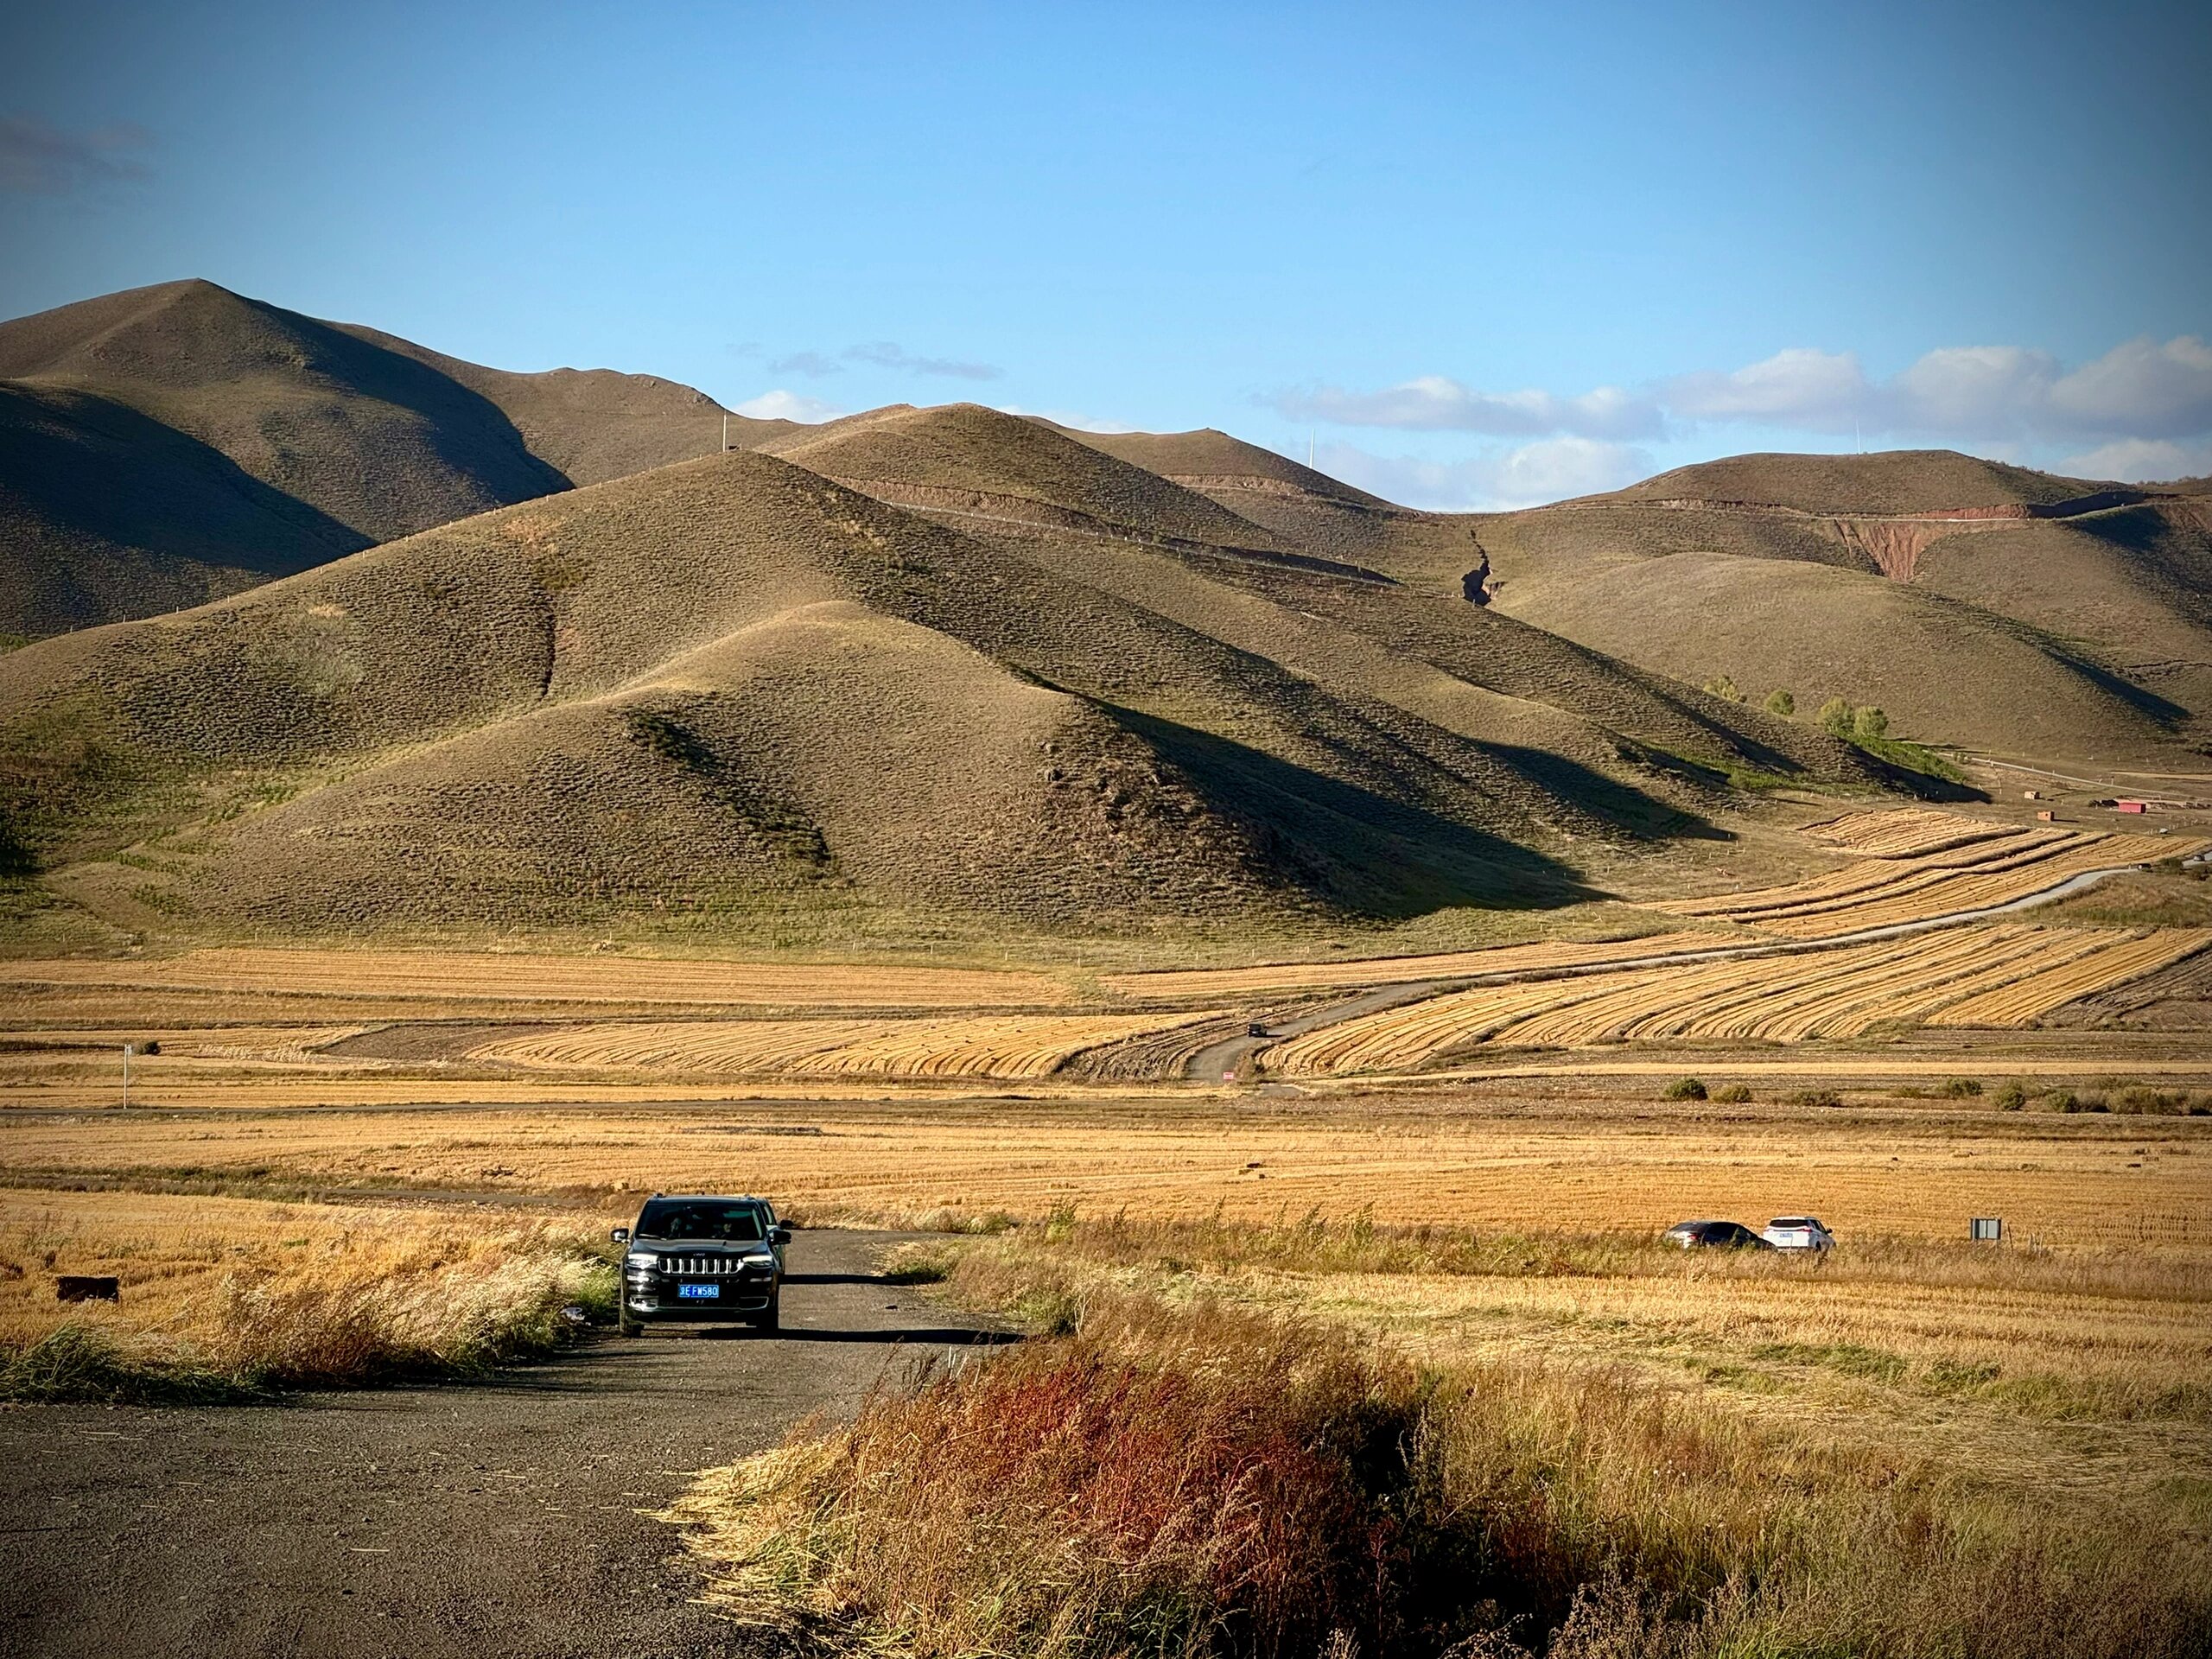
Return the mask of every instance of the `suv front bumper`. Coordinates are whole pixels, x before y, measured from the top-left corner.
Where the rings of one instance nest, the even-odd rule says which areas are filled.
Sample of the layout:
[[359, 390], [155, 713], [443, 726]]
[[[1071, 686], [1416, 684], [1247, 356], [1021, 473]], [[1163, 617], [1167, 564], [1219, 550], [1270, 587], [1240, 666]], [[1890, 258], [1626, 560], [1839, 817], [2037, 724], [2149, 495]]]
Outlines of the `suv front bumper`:
[[[657, 1274], [647, 1276], [625, 1273], [622, 1303], [626, 1316], [634, 1320], [713, 1322], [747, 1319], [766, 1313], [776, 1300], [781, 1280], [781, 1274], [733, 1274], [706, 1281], [683, 1281]], [[679, 1285], [684, 1282], [713, 1282], [719, 1294], [710, 1298], [689, 1299], [680, 1296]]]

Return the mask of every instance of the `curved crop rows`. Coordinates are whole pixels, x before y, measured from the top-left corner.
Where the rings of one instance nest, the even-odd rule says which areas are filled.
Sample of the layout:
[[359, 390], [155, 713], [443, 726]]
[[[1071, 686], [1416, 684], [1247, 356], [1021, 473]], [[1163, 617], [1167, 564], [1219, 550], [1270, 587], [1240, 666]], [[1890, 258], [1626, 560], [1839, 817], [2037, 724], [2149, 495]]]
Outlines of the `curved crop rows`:
[[1891, 891], [1877, 891], [1850, 905], [1807, 909], [1787, 915], [1759, 918], [1750, 924], [1788, 937], [1812, 939], [2011, 903], [2044, 892], [2086, 872], [2190, 855], [2209, 845], [2205, 842], [2141, 836], [2108, 836], [2083, 839], [2079, 845], [2053, 849], [2031, 860], [2004, 860], [1993, 868], [1961, 870], [1925, 883], [1915, 879]]
[[1745, 893], [1661, 906], [1676, 913], [1718, 918], [1798, 938], [1817, 938], [2005, 904], [2049, 889], [2087, 871], [2193, 855], [2210, 844], [2202, 840], [2093, 832], [2027, 831], [1945, 852], [1890, 860], [1866, 860], [1798, 883]]
[[1948, 1027], [1974, 1026], [2023, 1027], [2067, 1002], [2100, 993], [2183, 959], [2212, 944], [2212, 929], [2162, 930], [2138, 938], [2122, 938], [2069, 963], [2055, 965], [2038, 974], [1956, 1002], [1929, 1018], [1929, 1024]]
[[1906, 807], [1845, 814], [1828, 822], [1805, 826], [1803, 832], [1809, 837], [1866, 858], [1906, 857], [1936, 853], [2019, 832], [2017, 826], [1989, 821], [1960, 817], [1929, 808]]
[[1109, 1043], [1221, 1017], [1217, 1012], [1180, 1015], [1015, 1015], [887, 1020], [770, 1020], [602, 1025], [502, 1040], [474, 1051], [474, 1058], [543, 1069], [639, 1070], [713, 1074], [897, 1078], [983, 1077], [1029, 1080], [1048, 1076], [1078, 1052]]
[[1646, 975], [1684, 970], [1641, 969], [1622, 973], [1472, 988], [1366, 1015], [1295, 1038], [1268, 1050], [1262, 1058], [1265, 1070], [1289, 1076], [1309, 1076], [1417, 1066], [1453, 1048], [1479, 1041], [1500, 1027], [1537, 1010], [1600, 995], [1616, 987], [1639, 982]]
[[1266, 1069], [1285, 1076], [1313, 1076], [1417, 1068], [1478, 1042], [1506, 1046], [1575, 1046], [1610, 1041], [1707, 1040], [1786, 1043], [1861, 1034], [1878, 1025], [1927, 1020], [1937, 1024], [2024, 1024], [2062, 1003], [2152, 971], [2212, 944], [2212, 930], [2162, 931], [2145, 937], [2113, 930], [2052, 929], [2014, 925], [1963, 928], [1932, 936], [1892, 939], [1795, 957], [1745, 958], [1475, 988], [1385, 1010], [1284, 1042], [1265, 1053]]
[[1431, 979], [1459, 979], [1510, 973], [1538, 972], [1707, 950], [1726, 942], [1726, 938], [1691, 931], [1602, 943], [1554, 941], [1429, 955], [1204, 969], [1155, 970], [1101, 976], [1101, 983], [1116, 994], [1152, 999], [1194, 996], [1217, 997], [1277, 990], [1403, 983]]
[[1719, 918], [1753, 925], [1766, 915], [1836, 904], [1885, 890], [1903, 890], [1906, 883], [1923, 884], [1968, 869], [2009, 868], [2050, 856], [2104, 837], [2096, 833], [2045, 829], [2020, 830], [1969, 846], [1908, 857], [1866, 859], [1795, 882], [1769, 888], [1655, 906], [1675, 914]]

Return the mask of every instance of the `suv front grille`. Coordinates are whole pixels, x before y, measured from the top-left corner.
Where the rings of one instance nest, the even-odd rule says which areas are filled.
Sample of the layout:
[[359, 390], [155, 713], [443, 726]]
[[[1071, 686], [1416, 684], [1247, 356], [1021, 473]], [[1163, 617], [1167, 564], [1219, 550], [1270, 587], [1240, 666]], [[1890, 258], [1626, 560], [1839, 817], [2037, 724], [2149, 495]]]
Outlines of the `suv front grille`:
[[658, 1267], [662, 1273], [682, 1277], [741, 1276], [749, 1274], [766, 1273], [766, 1268], [748, 1263], [741, 1258], [716, 1254], [709, 1255], [662, 1255]]

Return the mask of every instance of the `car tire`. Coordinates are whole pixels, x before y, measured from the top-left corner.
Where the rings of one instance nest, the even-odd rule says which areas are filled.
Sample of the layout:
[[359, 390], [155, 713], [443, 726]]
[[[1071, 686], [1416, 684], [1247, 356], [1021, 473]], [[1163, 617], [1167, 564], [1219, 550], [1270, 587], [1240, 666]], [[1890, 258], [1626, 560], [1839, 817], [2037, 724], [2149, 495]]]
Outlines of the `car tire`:
[[618, 1309], [617, 1325], [619, 1333], [624, 1337], [642, 1337], [644, 1327], [641, 1322], [632, 1318], [626, 1309]]
[[764, 1334], [772, 1334], [779, 1332], [779, 1310], [780, 1289], [770, 1299], [767, 1308], [753, 1321], [755, 1330]]

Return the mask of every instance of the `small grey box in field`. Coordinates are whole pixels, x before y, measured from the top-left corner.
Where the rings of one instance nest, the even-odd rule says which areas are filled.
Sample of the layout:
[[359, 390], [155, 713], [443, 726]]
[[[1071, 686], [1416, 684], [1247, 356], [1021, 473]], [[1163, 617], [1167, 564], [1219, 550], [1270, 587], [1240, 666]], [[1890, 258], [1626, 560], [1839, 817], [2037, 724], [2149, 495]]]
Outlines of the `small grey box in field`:
[[57, 1300], [65, 1302], [99, 1300], [119, 1301], [119, 1278], [112, 1276], [74, 1275], [58, 1275], [56, 1281]]
[[1970, 1220], [1970, 1238], [1974, 1241], [1997, 1242], [2002, 1239], [2003, 1224], [2000, 1217], [1974, 1217]]

